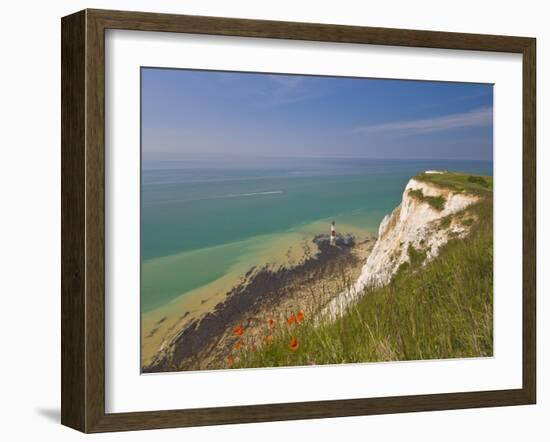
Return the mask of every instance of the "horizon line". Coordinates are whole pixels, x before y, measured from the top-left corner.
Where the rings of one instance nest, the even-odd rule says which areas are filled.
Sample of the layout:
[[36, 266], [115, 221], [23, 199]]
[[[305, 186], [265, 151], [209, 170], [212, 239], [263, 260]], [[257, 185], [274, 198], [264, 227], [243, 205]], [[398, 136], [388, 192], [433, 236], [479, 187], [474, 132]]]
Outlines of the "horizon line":
[[410, 157], [393, 157], [389, 158], [385, 157], [359, 156], [322, 156], [290, 155], [286, 156], [274, 155], [257, 155], [234, 153], [204, 152], [172, 152], [168, 151], [164, 152], [150, 152], [142, 151], [142, 157], [145, 155], [177, 155], [181, 156], [190, 155], [217, 156], [229, 156], [241, 158], [243, 157], [264, 159], [359, 159], [382, 160], [398, 160], [409, 161], [413, 160], [420, 161], [442, 161], [440, 160], [449, 161], [493, 161], [493, 158], [488, 159], [468, 158], [432, 158], [424, 157], [420, 158]]

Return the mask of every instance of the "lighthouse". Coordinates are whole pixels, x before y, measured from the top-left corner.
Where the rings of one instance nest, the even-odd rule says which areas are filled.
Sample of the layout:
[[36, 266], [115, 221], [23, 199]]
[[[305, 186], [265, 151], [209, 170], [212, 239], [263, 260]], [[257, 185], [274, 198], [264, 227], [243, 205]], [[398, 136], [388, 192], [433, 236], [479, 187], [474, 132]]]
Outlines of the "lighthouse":
[[335, 246], [336, 244], [336, 234], [335, 223], [333, 220], [331, 224], [330, 240], [330, 244], [331, 246]]

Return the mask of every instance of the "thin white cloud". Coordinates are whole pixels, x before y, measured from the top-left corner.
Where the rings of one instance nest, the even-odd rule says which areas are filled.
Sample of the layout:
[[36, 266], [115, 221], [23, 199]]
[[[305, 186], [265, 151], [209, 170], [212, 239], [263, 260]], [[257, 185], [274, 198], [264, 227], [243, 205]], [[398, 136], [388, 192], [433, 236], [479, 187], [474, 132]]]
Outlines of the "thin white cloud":
[[267, 77], [274, 82], [282, 86], [289, 88], [295, 88], [301, 85], [304, 81], [304, 77], [296, 75], [268, 75]]
[[321, 93], [310, 86], [303, 76], [291, 75], [266, 75], [271, 82], [272, 86], [262, 94], [261, 105], [265, 107], [276, 107], [280, 105], [285, 105], [305, 101], [319, 96]]
[[411, 133], [428, 133], [470, 127], [480, 127], [492, 124], [493, 116], [493, 111], [492, 107], [482, 107], [468, 112], [432, 118], [406, 121], [378, 124], [358, 127], [353, 131], [358, 132], [384, 132]]

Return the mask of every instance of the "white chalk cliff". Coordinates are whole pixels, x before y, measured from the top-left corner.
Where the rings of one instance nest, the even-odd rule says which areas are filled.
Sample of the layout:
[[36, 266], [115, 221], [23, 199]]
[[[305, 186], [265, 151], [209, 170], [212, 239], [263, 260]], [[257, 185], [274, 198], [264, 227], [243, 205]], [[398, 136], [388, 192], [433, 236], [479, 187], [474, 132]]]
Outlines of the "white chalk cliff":
[[[464, 237], [468, 232], [470, 228], [451, 218], [447, 223], [441, 222], [444, 218], [461, 211], [479, 200], [477, 196], [458, 192], [413, 178], [408, 183], [403, 194], [401, 204], [390, 214], [385, 216], [379, 227], [378, 238], [372, 251], [363, 267], [360, 276], [353, 287], [334, 298], [324, 309], [324, 313], [334, 318], [340, 314], [364, 293], [365, 288], [382, 286], [388, 283], [402, 264], [410, 260], [408, 251], [411, 246], [426, 253], [426, 262], [437, 256], [441, 247], [452, 237]], [[410, 194], [411, 190], [421, 190], [424, 197], [441, 197], [445, 200], [443, 210], [438, 210], [427, 202]]]

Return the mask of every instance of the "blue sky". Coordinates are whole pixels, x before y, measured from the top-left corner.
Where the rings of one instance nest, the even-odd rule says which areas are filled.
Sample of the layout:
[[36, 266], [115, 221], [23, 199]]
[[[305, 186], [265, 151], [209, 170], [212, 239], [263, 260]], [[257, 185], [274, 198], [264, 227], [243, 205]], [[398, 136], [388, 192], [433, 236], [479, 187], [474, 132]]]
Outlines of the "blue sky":
[[142, 68], [142, 148], [145, 155], [165, 152], [183, 154], [205, 153], [256, 156], [310, 157], [349, 157], [406, 159], [411, 158], [479, 160], [492, 160], [493, 142], [493, 85], [459, 83], [266, 74]]

